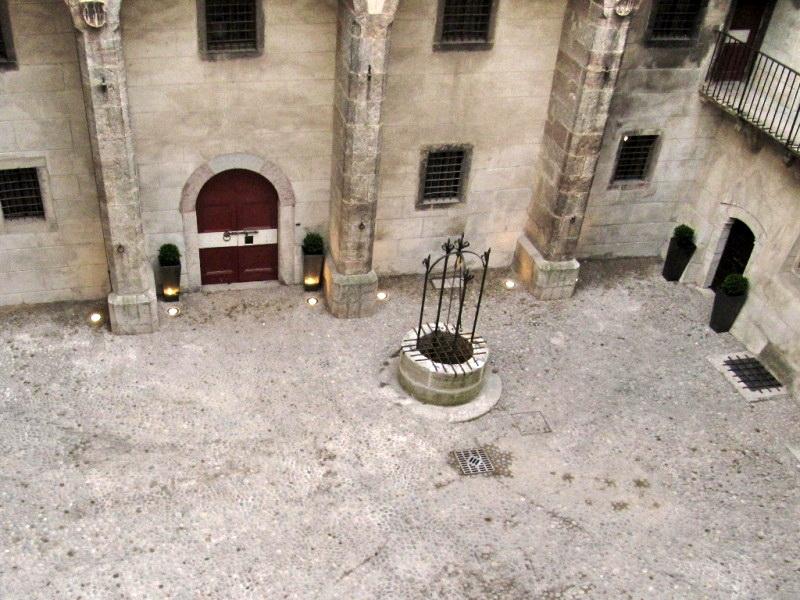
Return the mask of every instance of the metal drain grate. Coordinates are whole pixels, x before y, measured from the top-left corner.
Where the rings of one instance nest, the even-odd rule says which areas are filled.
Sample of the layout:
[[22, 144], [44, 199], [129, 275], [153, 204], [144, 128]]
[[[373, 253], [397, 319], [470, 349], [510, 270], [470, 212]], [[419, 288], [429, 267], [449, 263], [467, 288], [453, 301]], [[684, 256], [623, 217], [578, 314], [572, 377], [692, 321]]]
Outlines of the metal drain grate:
[[779, 390], [783, 385], [754, 357], [744, 355], [742, 356], [732, 355], [724, 361], [724, 365], [733, 376], [748, 390], [761, 393]]
[[453, 454], [463, 475], [469, 475], [486, 474], [494, 472], [495, 468], [487, 453], [481, 448], [473, 449], [454, 451]]

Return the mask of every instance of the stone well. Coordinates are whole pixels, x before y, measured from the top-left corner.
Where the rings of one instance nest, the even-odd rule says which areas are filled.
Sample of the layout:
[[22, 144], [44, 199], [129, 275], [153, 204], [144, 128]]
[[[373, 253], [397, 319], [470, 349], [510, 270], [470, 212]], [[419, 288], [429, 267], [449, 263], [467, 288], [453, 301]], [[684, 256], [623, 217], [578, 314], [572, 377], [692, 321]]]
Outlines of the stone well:
[[[485, 369], [488, 359], [488, 349], [484, 338], [475, 336], [471, 341], [469, 333], [460, 334], [457, 341], [458, 351], [445, 362], [438, 362], [434, 359], [442, 356], [430, 342], [436, 331], [454, 336], [456, 331], [453, 326], [440, 323], [437, 330], [435, 322], [422, 325], [419, 347], [417, 342], [418, 332], [416, 328], [411, 330], [405, 335], [403, 340], [398, 372], [398, 378], [403, 389], [421, 402], [442, 406], [455, 406], [464, 404], [476, 398], [482, 391], [485, 381]], [[449, 362], [455, 358], [458, 362]]]

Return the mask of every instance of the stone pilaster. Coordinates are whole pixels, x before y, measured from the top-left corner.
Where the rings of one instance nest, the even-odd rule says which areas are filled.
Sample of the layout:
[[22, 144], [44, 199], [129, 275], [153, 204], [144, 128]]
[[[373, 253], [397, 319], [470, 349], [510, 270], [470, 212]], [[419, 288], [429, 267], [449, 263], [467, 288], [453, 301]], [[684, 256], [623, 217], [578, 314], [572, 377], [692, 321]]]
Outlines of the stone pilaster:
[[325, 269], [325, 297], [330, 312], [337, 317], [351, 318], [366, 316], [374, 312], [377, 277], [372, 266], [383, 106], [388, 60], [390, 26], [394, 15], [395, 2], [371, 12], [363, 2], [356, 2], [355, 7], [347, 0], [340, 0], [338, 14], [336, 78], [334, 106], [333, 145], [329, 242], [330, 250]]
[[128, 106], [126, 74], [119, 24], [120, 0], [107, 0], [104, 6], [95, 6], [92, 12], [84, 13], [78, 0], [66, 0], [77, 29], [78, 51], [100, 206], [100, 211], [112, 290], [108, 297], [110, 323], [113, 332], [123, 334], [149, 333], [159, 328], [154, 275], [147, 256], [141, 213]]
[[543, 139], [538, 178], [524, 231], [517, 245], [514, 260], [514, 268], [536, 297], [543, 299], [567, 298], [571, 296], [578, 278], [579, 264], [575, 257], [577, 245], [627, 38], [631, 15], [637, 3], [633, 0], [568, 0]]

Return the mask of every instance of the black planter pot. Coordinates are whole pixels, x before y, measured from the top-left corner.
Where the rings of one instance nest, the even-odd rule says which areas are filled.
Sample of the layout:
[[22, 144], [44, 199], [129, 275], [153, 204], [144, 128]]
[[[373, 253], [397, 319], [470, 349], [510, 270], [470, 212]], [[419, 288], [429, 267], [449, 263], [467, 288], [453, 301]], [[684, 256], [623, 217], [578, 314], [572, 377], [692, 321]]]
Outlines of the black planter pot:
[[662, 272], [663, 277], [668, 281], [678, 281], [686, 268], [696, 249], [694, 244], [690, 247], [680, 246], [677, 239], [673, 237], [670, 241], [667, 254]]
[[181, 264], [160, 267], [160, 274], [162, 295], [165, 302], [175, 302], [179, 300], [180, 290]]
[[304, 290], [308, 292], [318, 291], [322, 286], [323, 271], [325, 258], [324, 254], [303, 254], [303, 274]]
[[718, 333], [727, 332], [730, 330], [739, 314], [747, 299], [747, 294], [736, 296], [729, 296], [720, 290], [716, 292], [709, 325], [712, 330]]

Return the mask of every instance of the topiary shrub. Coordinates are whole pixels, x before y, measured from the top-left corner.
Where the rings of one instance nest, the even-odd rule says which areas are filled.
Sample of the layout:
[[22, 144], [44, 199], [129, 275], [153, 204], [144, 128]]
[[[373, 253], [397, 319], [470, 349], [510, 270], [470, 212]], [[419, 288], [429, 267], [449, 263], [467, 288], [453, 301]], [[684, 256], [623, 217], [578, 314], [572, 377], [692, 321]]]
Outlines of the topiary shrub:
[[694, 237], [695, 233], [693, 229], [685, 224], [681, 224], [674, 229], [673, 235], [677, 243], [680, 247], [690, 249], [695, 247], [694, 242]]
[[304, 254], [313, 255], [320, 255], [324, 253], [324, 242], [322, 237], [319, 233], [313, 232], [308, 232], [303, 239], [302, 248]]
[[747, 293], [749, 286], [749, 282], [747, 278], [742, 275], [736, 274], [730, 274], [722, 281], [721, 289], [727, 296], [741, 296]]
[[168, 243], [162, 245], [159, 249], [158, 259], [160, 266], [176, 266], [180, 265], [180, 253], [178, 247], [174, 244]]

